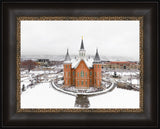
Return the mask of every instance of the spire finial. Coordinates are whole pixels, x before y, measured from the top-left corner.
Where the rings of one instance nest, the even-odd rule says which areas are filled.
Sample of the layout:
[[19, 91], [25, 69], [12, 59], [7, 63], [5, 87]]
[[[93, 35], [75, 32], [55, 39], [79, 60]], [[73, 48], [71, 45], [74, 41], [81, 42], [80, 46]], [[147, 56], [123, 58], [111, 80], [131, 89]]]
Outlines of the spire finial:
[[83, 39], [83, 34], [82, 36], [82, 41]]

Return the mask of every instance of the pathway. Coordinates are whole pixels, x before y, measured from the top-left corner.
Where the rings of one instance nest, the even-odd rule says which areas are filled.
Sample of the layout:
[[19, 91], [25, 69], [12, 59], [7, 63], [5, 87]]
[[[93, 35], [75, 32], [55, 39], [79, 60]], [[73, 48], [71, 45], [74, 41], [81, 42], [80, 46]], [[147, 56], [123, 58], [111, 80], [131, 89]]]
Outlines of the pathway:
[[102, 91], [95, 92], [91, 93], [75, 93], [71, 91], [66, 91], [62, 89], [55, 85], [54, 81], [51, 82], [52, 87], [57, 90], [64, 93], [74, 96], [80, 95], [93, 96], [103, 94], [109, 92], [110, 92], [116, 87], [115, 80], [114, 79], [110, 79], [112, 83], [109, 87]]

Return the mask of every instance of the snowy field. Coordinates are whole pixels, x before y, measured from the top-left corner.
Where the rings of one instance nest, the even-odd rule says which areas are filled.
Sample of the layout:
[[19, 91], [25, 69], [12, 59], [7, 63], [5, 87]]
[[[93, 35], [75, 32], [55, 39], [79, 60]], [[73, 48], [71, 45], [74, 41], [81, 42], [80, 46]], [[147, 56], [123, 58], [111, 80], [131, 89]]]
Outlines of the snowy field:
[[126, 90], [118, 88], [116, 88], [111, 92], [109, 92], [105, 94], [92, 97], [89, 97], [90, 104], [90, 108], [139, 108], [140, 106], [139, 99], [140, 95], [139, 97], [139, 92], [131, 90]]
[[[21, 108], [23, 109], [28, 108], [77, 108], [75, 107], [74, 107], [75, 101], [76, 98], [74, 96], [68, 95], [58, 91], [53, 88], [52, 87], [50, 83], [41, 83], [32, 88], [27, 89], [26, 91], [22, 92], [21, 97]], [[135, 91], [126, 90], [118, 88], [115, 88], [113, 91], [105, 94], [99, 95], [93, 97], [89, 97], [90, 107], [88, 108], [139, 108], [139, 92]]]
[[21, 95], [21, 108], [63, 108], [72, 108], [74, 105], [75, 97], [65, 94], [54, 89], [52, 87], [50, 83], [41, 83], [32, 88], [28, 89], [24, 92]]
[[[58, 72], [59, 67], [55, 67], [54, 70], [51, 66], [50, 69], [52, 69], [48, 71], [46, 70], [31, 70], [29, 73], [27, 70], [23, 71], [21, 71], [21, 106], [22, 109], [27, 109], [27, 108], [31, 109], [58, 108], [76, 108], [78, 107], [74, 107], [76, 99], [76, 97], [61, 92], [53, 88], [50, 82], [51, 81], [55, 80], [56, 78], [61, 79], [63, 78], [63, 72]], [[90, 103], [90, 107], [88, 108], [104, 108], [108, 109], [117, 108], [131, 108], [131, 109], [140, 107], [140, 98], [139, 91], [129, 90], [119, 88], [115, 87], [113, 90], [107, 93], [101, 94], [96, 96], [88, 97]], [[130, 83], [135, 84], [139, 87], [139, 78], [136, 76], [139, 75], [139, 72], [117, 72], [117, 75], [121, 76], [123, 78], [118, 79], [114, 79], [118, 82], [126, 82]], [[109, 72], [105, 71], [103, 75], [103, 79], [101, 80], [107, 81], [115, 73], [113, 72]], [[64, 81], [60, 80], [59, 79], [58, 83], [60, 86], [63, 82]], [[23, 86], [24, 84], [24, 91], [22, 91], [23, 87]], [[61, 69], [63, 68], [62, 66]]]

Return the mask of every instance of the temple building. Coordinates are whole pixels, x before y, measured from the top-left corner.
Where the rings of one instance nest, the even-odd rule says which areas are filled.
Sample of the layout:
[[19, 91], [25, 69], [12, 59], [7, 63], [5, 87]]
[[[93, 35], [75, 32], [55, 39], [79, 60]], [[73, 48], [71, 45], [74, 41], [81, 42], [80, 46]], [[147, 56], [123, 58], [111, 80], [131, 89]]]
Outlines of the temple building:
[[68, 49], [67, 50], [67, 51], [63, 65], [64, 67], [64, 85], [67, 86], [75, 86], [77, 88], [83, 88], [96, 87], [100, 87], [101, 85], [101, 68], [102, 66], [99, 54], [97, 48], [96, 53], [94, 59], [86, 57], [86, 51], [84, 47], [83, 38], [82, 36], [81, 44], [79, 52], [79, 57], [71, 60]]

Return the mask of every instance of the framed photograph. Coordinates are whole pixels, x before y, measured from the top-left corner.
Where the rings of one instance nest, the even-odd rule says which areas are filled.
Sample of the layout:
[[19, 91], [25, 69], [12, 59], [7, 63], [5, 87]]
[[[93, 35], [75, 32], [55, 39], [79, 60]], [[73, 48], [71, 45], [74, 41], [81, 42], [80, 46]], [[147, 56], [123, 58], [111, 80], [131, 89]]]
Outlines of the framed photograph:
[[3, 6], [4, 15], [3, 20], [4, 27], [3, 28], [3, 76], [4, 80], [3, 85], [3, 112], [4, 126], [55, 126], [62, 127], [72, 126], [76, 127], [85, 126], [89, 127], [96, 126], [146, 126], [157, 127], [157, 88], [158, 84], [157, 63], [157, 3], [148, 4], [146, 3], [127, 3], [123, 4], [102, 2], [98, 3], [59, 3], [55, 2], [45, 3], [25, 3], [14, 4], [5, 2]]
[[38, 112], [42, 111], [47, 112], [67, 112], [114, 112], [139, 112], [143, 111], [143, 48], [143, 17], [18, 17], [17, 20], [17, 70], [19, 70], [17, 77], [18, 77], [17, 90], [17, 100], [18, 112], [30, 112], [34, 111]]

